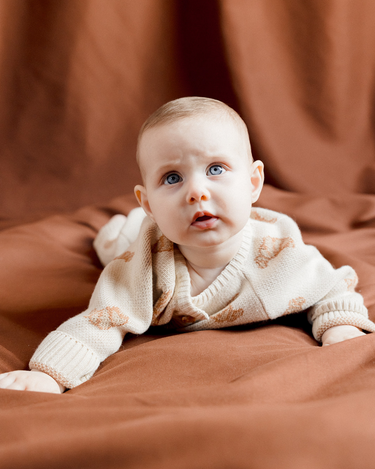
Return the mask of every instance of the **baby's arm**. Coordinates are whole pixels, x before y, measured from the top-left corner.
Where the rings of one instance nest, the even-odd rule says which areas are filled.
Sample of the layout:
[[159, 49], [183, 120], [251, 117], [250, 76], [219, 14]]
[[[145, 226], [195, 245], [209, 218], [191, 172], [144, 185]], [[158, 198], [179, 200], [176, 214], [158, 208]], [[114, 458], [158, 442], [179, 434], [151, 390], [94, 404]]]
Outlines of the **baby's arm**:
[[128, 248], [136, 239], [139, 233], [141, 225], [146, 215], [144, 211], [140, 206], [130, 212], [127, 217], [123, 215], [119, 214], [112, 217], [109, 222], [100, 229], [93, 243], [94, 248], [103, 266], [105, 266], [116, 257], [125, 252]]
[[54, 378], [43, 372], [35, 370], [30, 371], [20, 370], [10, 372], [1, 374], [0, 375], [0, 388], [5, 389], [18, 390], [31, 391], [55, 393], [59, 394], [64, 392], [65, 387], [58, 383]]
[[[63, 377], [64, 383], [69, 387], [77, 386], [88, 379], [94, 373], [100, 362], [119, 348], [126, 332], [141, 333], [148, 329], [151, 322], [152, 315], [145, 320], [137, 318], [130, 322], [130, 318], [121, 311], [120, 307], [124, 300], [125, 292], [121, 285], [132, 285], [137, 293], [140, 281], [130, 274], [123, 282], [122, 266], [126, 266], [133, 257], [134, 251], [129, 259], [121, 260], [114, 270], [116, 275], [109, 274], [104, 282], [104, 287], [101, 294], [97, 284], [92, 298], [96, 296], [96, 301], [90, 302], [91, 308], [64, 323], [57, 331], [51, 332], [38, 348], [32, 359], [38, 358], [35, 363], [30, 364], [32, 371], [21, 370], [0, 374], [0, 389], [7, 389], [59, 393], [64, 392], [66, 388], [48, 374], [38, 370], [40, 364], [47, 359], [51, 361], [49, 368], [54, 372], [56, 367], [60, 370], [55, 374]], [[103, 227], [95, 241], [94, 246], [103, 264], [108, 264], [115, 257], [123, 253], [137, 237], [146, 215], [142, 208], [138, 208], [131, 211], [128, 217], [117, 215], [111, 219], [109, 223]], [[56, 355], [51, 344], [55, 346], [57, 342], [60, 354]], [[47, 340], [49, 353], [42, 346]], [[86, 337], [78, 337], [77, 330], [81, 331]], [[148, 293], [152, 303], [152, 287]], [[140, 275], [147, 285], [143, 271]], [[112, 301], [109, 305], [105, 303], [106, 298]], [[134, 291], [128, 298], [135, 298]], [[90, 327], [97, 333], [90, 333]], [[152, 285], [152, 276], [148, 284]], [[82, 329], [81, 319], [85, 323]], [[147, 311], [151, 310], [147, 304]]]
[[337, 343], [350, 339], [362, 336], [367, 335], [358, 328], [354, 326], [348, 325], [339, 325], [330, 328], [323, 333], [322, 338], [322, 344], [323, 346], [327, 345], [331, 345]]

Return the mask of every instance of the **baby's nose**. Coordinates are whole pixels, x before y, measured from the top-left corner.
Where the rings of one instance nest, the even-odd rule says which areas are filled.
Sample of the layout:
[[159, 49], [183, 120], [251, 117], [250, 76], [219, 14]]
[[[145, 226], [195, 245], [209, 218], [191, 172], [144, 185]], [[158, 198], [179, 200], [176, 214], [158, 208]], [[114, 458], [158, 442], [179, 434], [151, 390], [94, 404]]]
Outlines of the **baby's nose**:
[[205, 184], [199, 183], [199, 181], [193, 181], [189, 186], [186, 199], [189, 204], [191, 204], [202, 201], [202, 200], [205, 201], [209, 200], [210, 196], [209, 192]]

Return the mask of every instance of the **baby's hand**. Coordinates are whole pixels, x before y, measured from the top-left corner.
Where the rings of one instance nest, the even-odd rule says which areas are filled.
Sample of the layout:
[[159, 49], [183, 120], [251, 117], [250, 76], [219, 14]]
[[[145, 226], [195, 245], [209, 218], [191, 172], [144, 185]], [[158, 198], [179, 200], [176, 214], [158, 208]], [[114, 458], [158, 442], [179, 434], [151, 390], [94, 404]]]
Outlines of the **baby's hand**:
[[323, 334], [322, 339], [322, 346], [331, 345], [343, 341], [365, 335], [361, 330], [354, 326], [348, 325], [341, 325], [339, 326], [335, 326], [329, 329]]
[[45, 373], [35, 370], [29, 371], [19, 370], [1, 374], [0, 375], [0, 388], [5, 389], [18, 390], [35, 391], [39, 392], [60, 393], [64, 392], [65, 388], [52, 378], [52, 377]]

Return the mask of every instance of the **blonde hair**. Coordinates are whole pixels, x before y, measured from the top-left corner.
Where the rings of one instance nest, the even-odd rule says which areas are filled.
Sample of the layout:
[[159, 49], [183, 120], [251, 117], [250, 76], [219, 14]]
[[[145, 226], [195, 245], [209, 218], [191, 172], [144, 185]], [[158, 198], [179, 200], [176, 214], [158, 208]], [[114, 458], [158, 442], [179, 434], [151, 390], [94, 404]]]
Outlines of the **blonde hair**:
[[185, 97], [170, 101], [163, 105], [147, 118], [141, 128], [138, 136], [138, 140], [136, 156], [138, 166], [140, 166], [139, 149], [142, 136], [148, 129], [174, 122], [177, 120], [205, 115], [209, 115], [219, 118], [230, 118], [239, 129], [248, 143], [248, 152], [250, 160], [252, 161], [252, 157], [249, 136], [246, 124], [237, 112], [223, 102], [215, 99], [203, 97]]

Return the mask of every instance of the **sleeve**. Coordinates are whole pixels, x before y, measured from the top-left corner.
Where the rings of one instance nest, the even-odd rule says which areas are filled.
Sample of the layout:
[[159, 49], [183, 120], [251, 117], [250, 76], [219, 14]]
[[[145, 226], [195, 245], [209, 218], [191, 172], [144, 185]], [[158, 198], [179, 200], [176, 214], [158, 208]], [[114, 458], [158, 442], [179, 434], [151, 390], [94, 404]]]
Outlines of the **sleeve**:
[[375, 324], [368, 319], [368, 313], [363, 301], [363, 296], [353, 290], [358, 282], [357, 276], [353, 269], [346, 266], [347, 273], [344, 279], [338, 282], [335, 286], [322, 300], [317, 302], [309, 311], [308, 316], [309, 320], [312, 324], [312, 332], [315, 339], [320, 342], [325, 331], [332, 327], [340, 325], [352, 325], [368, 332], [375, 332]]
[[126, 333], [142, 334], [148, 329], [152, 321], [153, 303], [153, 286], [151, 245], [153, 232], [149, 219], [142, 226], [141, 233], [136, 242], [124, 253], [110, 263], [103, 271], [98, 281], [92, 296], [87, 310], [63, 323], [57, 330], [49, 334], [40, 345], [34, 354], [30, 362], [30, 369], [37, 369], [50, 375], [60, 383], [69, 388], [77, 386], [90, 378], [103, 360], [118, 350]]
[[307, 310], [309, 319], [312, 324], [312, 331], [315, 339], [320, 341], [324, 332], [331, 327], [338, 325], [352, 325], [370, 332], [375, 332], [375, 324], [368, 319], [368, 313], [363, 301], [363, 297], [355, 291], [358, 280], [356, 273], [350, 266], [345, 266], [335, 269], [321, 254], [314, 246], [306, 245], [303, 241], [301, 233], [296, 223], [286, 215], [276, 214], [272, 225], [257, 231], [259, 235], [255, 243], [253, 263], [257, 280], [256, 289], [270, 320], [289, 314]]
[[127, 217], [121, 214], [117, 214], [110, 219], [108, 223], [103, 226], [99, 231], [93, 243], [94, 248], [103, 266], [105, 266], [115, 258], [127, 250], [131, 244], [135, 242], [146, 214], [142, 208], [140, 207], [132, 210]]

